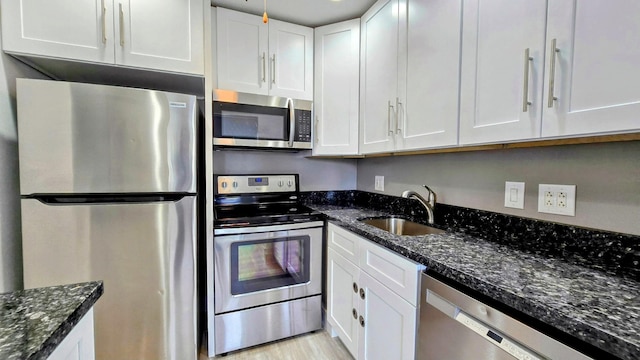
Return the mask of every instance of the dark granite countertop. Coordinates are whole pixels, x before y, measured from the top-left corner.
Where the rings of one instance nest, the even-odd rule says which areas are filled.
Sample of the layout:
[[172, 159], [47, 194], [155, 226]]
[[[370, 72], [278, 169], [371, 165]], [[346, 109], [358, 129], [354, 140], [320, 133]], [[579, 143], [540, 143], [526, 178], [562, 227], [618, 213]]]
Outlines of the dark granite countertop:
[[0, 359], [7, 360], [38, 359], [46, 359], [95, 303], [103, 293], [103, 283], [99, 281], [85, 283], [30, 289], [0, 294]]
[[390, 215], [384, 212], [350, 206], [321, 205], [310, 203], [311, 207], [325, 214], [330, 222], [334, 223], [426, 266], [428, 271], [434, 272], [551, 327], [622, 359], [640, 359], [640, 283], [632, 279], [615, 276], [605, 272], [581, 266], [552, 257], [529, 253], [464, 233], [449, 230], [446, 234], [418, 236], [397, 236], [358, 221], [363, 218]]

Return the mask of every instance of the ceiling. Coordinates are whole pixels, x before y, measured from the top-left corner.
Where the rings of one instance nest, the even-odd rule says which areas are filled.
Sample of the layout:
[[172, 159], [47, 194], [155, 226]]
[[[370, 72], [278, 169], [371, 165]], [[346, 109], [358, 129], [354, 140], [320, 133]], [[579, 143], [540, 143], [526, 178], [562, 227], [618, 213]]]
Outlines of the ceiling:
[[[341, 21], [360, 17], [377, 0], [342, 0], [338, 1], [332, 0], [267, 0], [267, 11], [269, 18], [290, 22], [311, 27], [315, 27]], [[219, 6], [239, 11], [258, 15], [262, 15], [264, 10], [264, 0], [211, 0], [212, 6]]]

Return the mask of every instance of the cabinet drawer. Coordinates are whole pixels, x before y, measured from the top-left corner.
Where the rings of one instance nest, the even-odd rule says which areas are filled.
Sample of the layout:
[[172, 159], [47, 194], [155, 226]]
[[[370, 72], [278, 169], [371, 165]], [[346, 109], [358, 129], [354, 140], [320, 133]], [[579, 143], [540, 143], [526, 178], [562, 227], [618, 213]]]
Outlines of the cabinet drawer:
[[424, 266], [414, 262], [369, 241], [363, 239], [359, 245], [359, 265], [361, 269], [400, 296], [412, 305], [417, 307], [418, 299], [420, 274]]
[[328, 233], [327, 238], [328, 247], [334, 250], [348, 260], [357, 265], [359, 258], [358, 254], [359, 252], [359, 243], [366, 241], [365, 239], [336, 225], [329, 223], [327, 229]]

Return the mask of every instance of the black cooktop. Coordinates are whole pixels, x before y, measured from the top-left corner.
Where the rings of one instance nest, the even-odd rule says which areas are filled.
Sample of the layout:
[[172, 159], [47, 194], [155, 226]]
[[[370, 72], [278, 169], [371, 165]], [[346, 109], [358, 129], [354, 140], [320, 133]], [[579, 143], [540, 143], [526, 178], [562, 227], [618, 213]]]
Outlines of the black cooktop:
[[289, 202], [285, 203], [258, 203], [246, 204], [220, 205], [214, 207], [214, 228], [230, 227], [286, 224], [322, 220], [321, 215], [308, 207], [297, 202]]

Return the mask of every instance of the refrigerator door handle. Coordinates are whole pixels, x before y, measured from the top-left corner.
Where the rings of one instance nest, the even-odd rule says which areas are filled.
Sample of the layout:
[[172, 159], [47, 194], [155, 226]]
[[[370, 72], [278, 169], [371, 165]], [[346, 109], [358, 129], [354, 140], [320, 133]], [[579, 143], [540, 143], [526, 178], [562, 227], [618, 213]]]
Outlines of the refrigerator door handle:
[[171, 193], [169, 194], [137, 194], [133, 195], [105, 194], [85, 194], [62, 195], [58, 194], [52, 195], [46, 195], [38, 194], [21, 197], [24, 199], [34, 199], [39, 201], [44, 204], [51, 205], [79, 205], [102, 204], [150, 203], [151, 202], [177, 202], [188, 196], [194, 196], [194, 194], [188, 193]]

